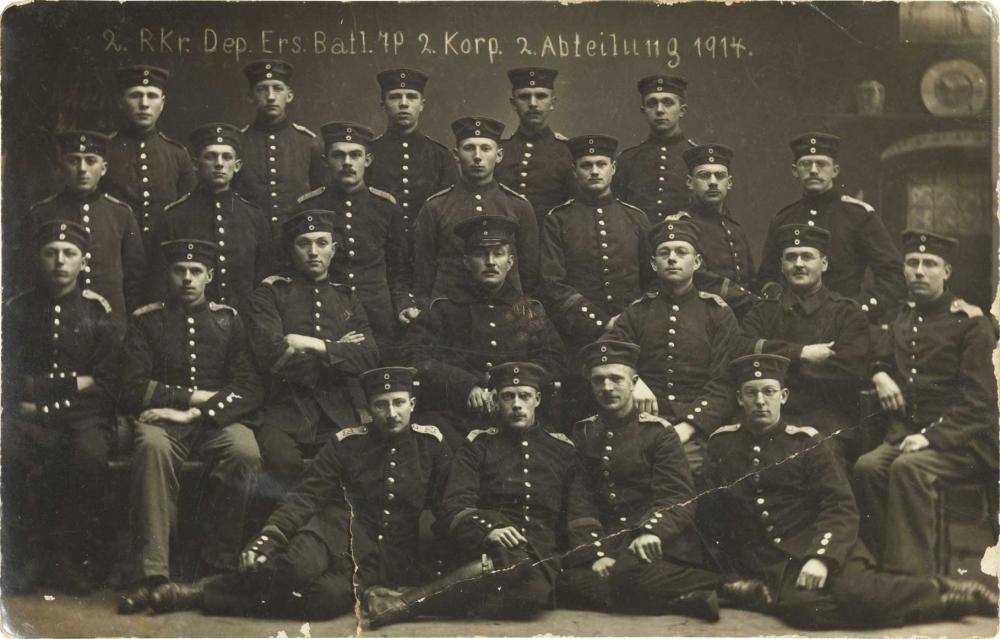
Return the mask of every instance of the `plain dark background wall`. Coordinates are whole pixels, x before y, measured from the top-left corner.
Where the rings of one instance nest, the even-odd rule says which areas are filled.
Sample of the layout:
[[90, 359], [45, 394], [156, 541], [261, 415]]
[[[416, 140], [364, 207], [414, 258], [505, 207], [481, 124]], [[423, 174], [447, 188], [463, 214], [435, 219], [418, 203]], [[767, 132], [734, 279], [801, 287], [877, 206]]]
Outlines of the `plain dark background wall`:
[[[922, 45], [900, 43], [898, 5], [891, 3], [736, 4], [702, 3], [662, 6], [643, 3], [595, 3], [565, 6], [553, 3], [124, 3], [39, 3], [7, 8], [2, 23], [3, 227], [8, 232], [30, 204], [58, 187], [53, 178], [53, 131], [77, 126], [112, 132], [118, 124], [113, 70], [119, 66], [143, 62], [164, 66], [172, 72], [161, 130], [185, 143], [188, 131], [204, 122], [221, 120], [243, 125], [254, 117], [241, 67], [256, 57], [281, 57], [295, 64], [293, 119], [315, 130], [326, 120], [359, 120], [381, 130], [384, 125], [374, 76], [379, 70], [401, 65], [420, 69], [431, 75], [422, 127], [431, 136], [451, 145], [449, 122], [464, 114], [496, 116], [513, 128], [517, 121], [508, 104], [507, 69], [524, 65], [551, 66], [561, 71], [557, 82], [558, 105], [550, 124], [565, 135], [595, 132], [612, 134], [627, 148], [647, 135], [634, 82], [645, 74], [668, 71], [689, 77], [689, 112], [683, 123], [686, 135], [699, 142], [723, 142], [736, 148], [731, 206], [759, 253], [769, 216], [800, 195], [791, 173], [787, 139], [802, 130], [823, 128], [828, 115], [853, 111], [855, 84], [873, 78], [887, 86], [886, 111], [920, 114], [919, 79], [928, 64], [943, 57], [963, 57], [991, 70], [989, 43]], [[460, 52], [463, 38], [495, 37], [501, 52], [490, 59], [482, 42], [480, 54]], [[843, 166], [840, 182], [850, 193], [879, 160], [868, 166]], [[618, 36], [618, 57], [586, 57], [586, 40], [598, 39], [610, 54], [612, 32]], [[355, 54], [330, 54], [335, 37], [346, 40], [355, 33]], [[224, 53], [225, 38], [243, 37], [250, 51]], [[404, 44], [387, 53], [377, 33], [387, 31], [390, 49], [397, 31]], [[217, 52], [204, 52], [206, 28], [216, 35]], [[623, 55], [624, 40], [638, 43], [641, 55]], [[326, 53], [316, 53], [315, 31], [323, 31]], [[659, 40], [659, 57], [648, 55], [646, 40]], [[273, 53], [262, 52], [262, 34], [267, 30]], [[569, 44], [569, 57], [560, 57], [559, 35]], [[458, 32], [451, 42], [459, 53], [445, 47], [445, 35]], [[581, 35], [580, 57], [575, 57], [574, 34]], [[522, 55], [519, 36], [536, 55]], [[370, 52], [359, 52], [362, 29]], [[558, 55], [542, 49], [549, 36]], [[714, 58], [706, 46], [713, 35], [716, 41]], [[278, 52], [278, 38], [288, 38], [283, 54]], [[180, 36], [190, 38], [185, 47], [177, 45]], [[143, 28], [150, 37], [142, 46]]]

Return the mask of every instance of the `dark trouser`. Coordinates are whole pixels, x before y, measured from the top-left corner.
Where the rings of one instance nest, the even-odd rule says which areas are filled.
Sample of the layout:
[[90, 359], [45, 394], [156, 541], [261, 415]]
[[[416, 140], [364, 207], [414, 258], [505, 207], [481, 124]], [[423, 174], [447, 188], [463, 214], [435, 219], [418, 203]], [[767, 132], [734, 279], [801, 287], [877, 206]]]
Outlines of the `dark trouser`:
[[972, 457], [960, 450], [944, 451], [925, 449], [917, 452], [901, 453], [898, 446], [884, 443], [859, 458], [853, 472], [853, 486], [862, 518], [861, 537], [869, 547], [877, 550], [885, 570], [902, 573], [930, 575], [935, 572], [934, 549], [938, 541], [935, 536], [935, 508], [938, 497], [937, 480], [959, 481], [982, 475], [982, 470]]
[[304, 442], [275, 425], [265, 424], [256, 429], [255, 434], [262, 460], [263, 470], [259, 488], [260, 496], [271, 502], [275, 502], [297, 483], [305, 468], [305, 460], [314, 456], [326, 442], [333, 429], [328, 428], [318, 431], [324, 435], [311, 442]]
[[221, 575], [205, 581], [204, 611], [217, 615], [290, 617], [312, 620], [329, 619], [354, 609], [355, 603], [354, 587], [352, 582], [353, 566], [343, 557], [331, 558], [324, 540], [312, 532], [304, 532], [294, 535], [285, 549], [249, 573]]
[[609, 578], [601, 577], [588, 566], [564, 570], [559, 576], [556, 587], [557, 602], [560, 607], [616, 611], [649, 614], [668, 614], [670, 601], [695, 590], [714, 590], [723, 582], [720, 575], [698, 566], [685, 564], [668, 557], [649, 563], [644, 562], [625, 547], [619, 552]]
[[176, 525], [176, 511], [182, 465], [194, 453], [203, 458], [209, 466], [207, 493], [203, 508], [205, 528], [201, 543], [201, 558], [208, 565], [221, 570], [234, 569], [241, 546], [244, 521], [250, 496], [255, 488], [260, 468], [260, 454], [252, 431], [241, 424], [234, 423], [221, 428], [187, 424], [157, 425], [136, 421], [131, 483], [131, 504], [132, 550], [140, 577], [169, 577], [169, 535]]
[[[46, 557], [49, 552], [81, 559], [94, 554], [97, 531], [106, 509], [102, 495], [108, 494], [107, 466], [110, 444], [109, 422], [102, 418], [88, 418], [74, 424], [44, 425], [30, 418], [10, 417], [3, 420], [2, 441], [3, 560], [12, 564], [26, 557]], [[17, 407], [4, 407], [5, 412], [14, 411]], [[39, 541], [52, 547], [38, 548]]]

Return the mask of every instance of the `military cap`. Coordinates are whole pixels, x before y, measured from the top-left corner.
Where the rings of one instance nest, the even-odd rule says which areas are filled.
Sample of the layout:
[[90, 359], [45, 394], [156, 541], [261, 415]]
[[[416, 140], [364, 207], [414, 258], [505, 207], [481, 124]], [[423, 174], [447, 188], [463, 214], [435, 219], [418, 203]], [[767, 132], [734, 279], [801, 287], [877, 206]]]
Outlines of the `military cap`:
[[660, 244], [670, 241], [684, 241], [690, 243], [697, 252], [701, 252], [699, 241], [699, 230], [696, 224], [688, 219], [667, 219], [653, 226], [647, 233], [650, 245], [654, 252]]
[[238, 154], [240, 151], [242, 134], [240, 129], [230, 124], [217, 122], [204, 124], [192, 131], [189, 138], [192, 149], [196, 155], [207, 146], [217, 144], [230, 145]]
[[696, 167], [707, 164], [717, 164], [729, 167], [734, 156], [734, 152], [732, 148], [721, 144], [707, 144], [690, 148], [684, 151], [683, 158], [688, 168], [689, 173], [693, 172]]
[[821, 155], [836, 158], [839, 151], [840, 142], [840, 138], [831, 134], [819, 132], [808, 132], [800, 135], [790, 141], [789, 145], [796, 160], [804, 156], [813, 155]]
[[179, 239], [161, 243], [160, 247], [167, 264], [171, 264], [179, 262], [199, 262], [210, 268], [214, 267], [221, 252], [219, 245], [213, 242], [194, 239]]
[[56, 134], [56, 139], [61, 155], [72, 153], [87, 153], [94, 154], [105, 157], [111, 139], [104, 134], [87, 130], [70, 130]]
[[271, 59], [260, 59], [249, 63], [244, 67], [243, 71], [247, 78], [251, 89], [255, 87], [259, 83], [266, 80], [278, 80], [288, 84], [294, 69], [293, 65], [283, 60]]
[[416, 368], [391, 366], [373, 369], [363, 372], [360, 376], [360, 382], [366, 394], [369, 399], [380, 393], [394, 392], [399, 391], [413, 392], [415, 379], [418, 372]]
[[686, 95], [686, 91], [688, 84], [687, 79], [680, 76], [664, 75], [652, 75], [643, 78], [637, 82], [637, 87], [640, 95], [644, 96], [651, 93], [657, 93], [662, 92], [675, 94], [683, 99]]
[[454, 233], [464, 241], [464, 249], [467, 254], [481, 247], [514, 243], [519, 226], [516, 220], [504, 216], [492, 215], [480, 215], [463, 220], [454, 227]]
[[37, 247], [40, 248], [52, 242], [60, 241], [73, 243], [84, 253], [88, 252], [90, 241], [90, 234], [86, 227], [78, 223], [64, 219], [52, 219], [40, 225], [37, 229], [35, 239]]
[[618, 140], [612, 137], [601, 135], [584, 135], [571, 138], [567, 143], [570, 151], [574, 160], [590, 155], [595, 155], [606, 156], [610, 158], [614, 158], [618, 143]]
[[831, 236], [829, 231], [821, 227], [802, 224], [789, 224], [781, 226], [776, 229], [776, 243], [779, 251], [792, 247], [809, 247], [817, 249], [825, 254], [828, 252]]
[[904, 254], [911, 253], [928, 253], [940, 257], [949, 263], [953, 262], [959, 246], [959, 241], [951, 237], [933, 233], [925, 230], [913, 229], [907, 229], [901, 235], [902, 242], [904, 249]]
[[148, 65], [135, 65], [119, 68], [116, 72], [116, 80], [119, 90], [123, 91], [132, 87], [139, 86], [152, 86], [165, 91], [167, 81], [170, 75], [169, 71], [159, 67]]
[[529, 386], [541, 391], [548, 378], [548, 373], [544, 368], [536, 364], [528, 362], [511, 362], [494, 366], [489, 373], [489, 385], [493, 390], [511, 386]]
[[608, 364], [622, 364], [634, 369], [638, 368], [640, 348], [637, 344], [616, 340], [602, 339], [584, 346], [580, 352], [580, 357], [583, 362], [586, 377], [589, 373], [589, 370], [597, 366]]
[[525, 67], [508, 70], [507, 74], [512, 86], [512, 90], [514, 91], [524, 88], [539, 88], [554, 89], [554, 83], [559, 71], [551, 69], [538, 67]]
[[790, 362], [788, 358], [779, 355], [769, 354], [752, 354], [733, 359], [730, 363], [730, 371], [735, 386], [741, 386], [744, 382], [762, 379], [769, 379], [776, 380], [783, 385]]
[[504, 129], [504, 125], [499, 121], [489, 118], [478, 116], [470, 116], [457, 119], [451, 125], [451, 127], [456, 139], [456, 144], [468, 138], [475, 137], [489, 138], [495, 141], [499, 142], [502, 136]]
[[334, 223], [334, 212], [326, 210], [310, 209], [293, 215], [282, 223], [282, 234], [285, 242], [291, 242], [301, 235], [314, 232], [329, 232], [333, 234], [336, 242], [338, 235]]
[[329, 122], [320, 127], [321, 134], [326, 148], [335, 143], [340, 142], [349, 142], [364, 145], [362, 146], [369, 147], [375, 136], [374, 132], [370, 129], [362, 125], [349, 122]]
[[427, 75], [419, 71], [411, 69], [393, 69], [383, 71], [377, 74], [377, 80], [383, 95], [387, 92], [398, 89], [410, 89], [423, 93], [428, 79]]

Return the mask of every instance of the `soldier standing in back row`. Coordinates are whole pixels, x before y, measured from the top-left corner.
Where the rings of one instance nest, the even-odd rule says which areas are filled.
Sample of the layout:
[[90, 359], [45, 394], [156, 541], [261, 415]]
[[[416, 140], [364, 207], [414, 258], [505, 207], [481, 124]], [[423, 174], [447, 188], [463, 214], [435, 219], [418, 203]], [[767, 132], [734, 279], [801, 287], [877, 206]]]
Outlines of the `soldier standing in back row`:
[[112, 135], [107, 154], [108, 170], [102, 182], [102, 190], [130, 205], [140, 229], [147, 253], [157, 247], [152, 244], [152, 234], [165, 206], [194, 189], [196, 177], [187, 151], [183, 145], [169, 138], [157, 129], [157, 123], [163, 111], [166, 100], [165, 89], [169, 74], [166, 70], [148, 65], [138, 65], [118, 69], [116, 79], [122, 106], [127, 122], [126, 126]]
[[540, 227], [546, 214], [555, 206], [563, 203], [573, 196], [576, 184], [572, 168], [573, 159], [566, 144], [567, 140], [562, 134], [552, 131], [547, 122], [557, 100], [554, 89], [557, 70], [535, 67], [511, 69], [507, 74], [512, 86], [510, 102], [519, 120], [518, 128], [511, 137], [501, 141], [504, 158], [498, 165], [496, 171], [497, 181], [521, 194], [532, 204]]

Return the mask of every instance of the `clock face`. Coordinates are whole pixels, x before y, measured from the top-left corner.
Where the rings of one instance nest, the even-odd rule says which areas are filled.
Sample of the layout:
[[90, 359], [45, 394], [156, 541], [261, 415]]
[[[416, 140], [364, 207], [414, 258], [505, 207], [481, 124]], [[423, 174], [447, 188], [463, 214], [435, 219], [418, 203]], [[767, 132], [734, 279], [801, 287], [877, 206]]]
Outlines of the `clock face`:
[[921, 94], [924, 105], [932, 115], [952, 117], [975, 115], [983, 109], [987, 100], [987, 80], [981, 69], [969, 61], [956, 59], [939, 62], [929, 68], [924, 75], [921, 82]]

